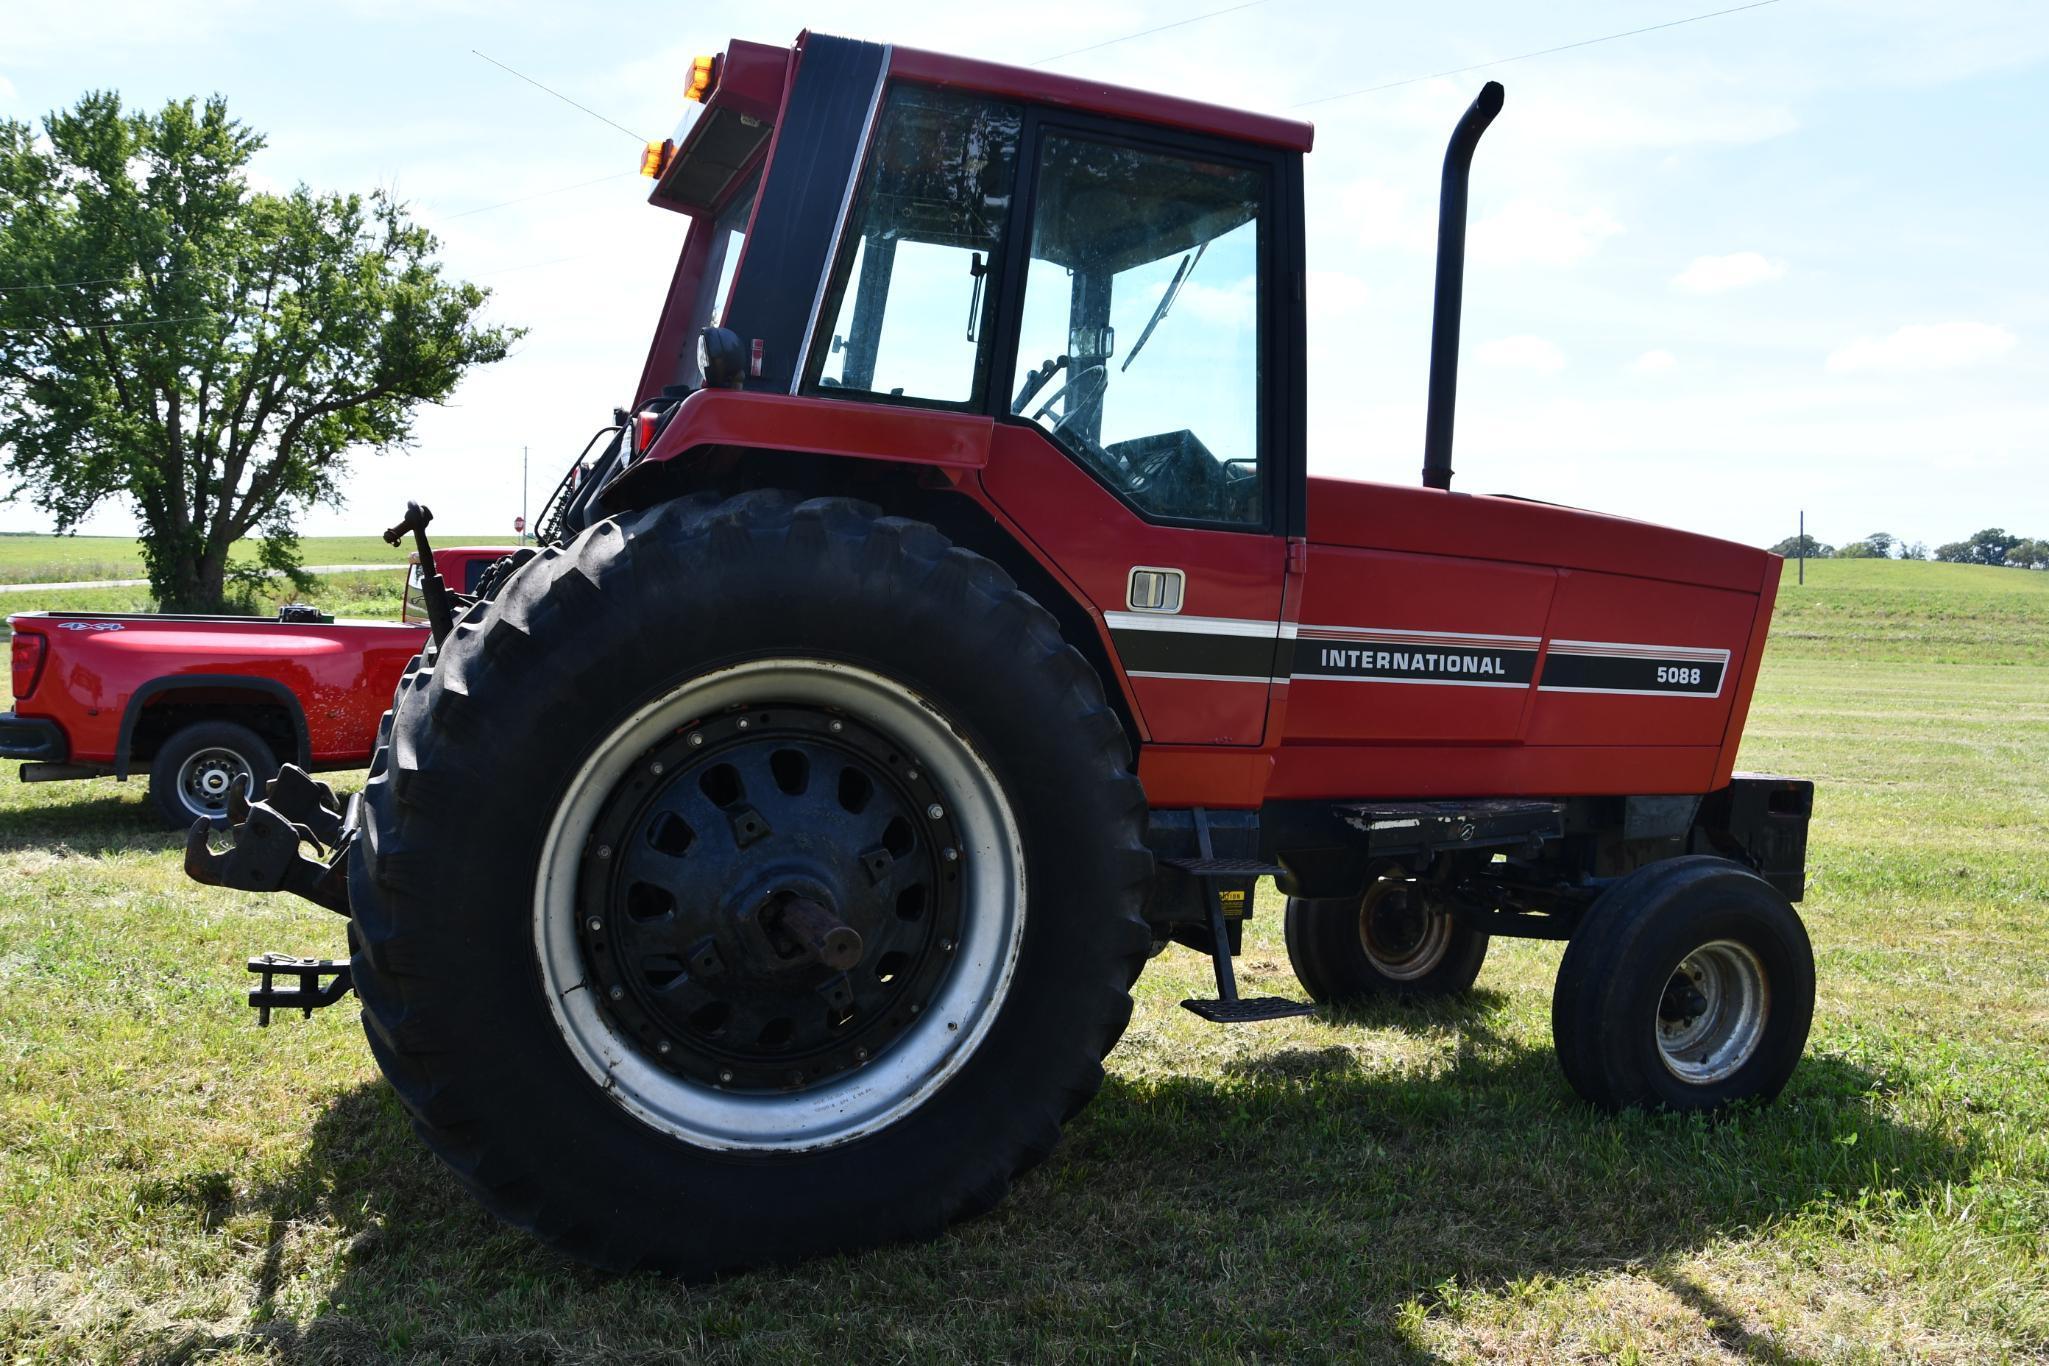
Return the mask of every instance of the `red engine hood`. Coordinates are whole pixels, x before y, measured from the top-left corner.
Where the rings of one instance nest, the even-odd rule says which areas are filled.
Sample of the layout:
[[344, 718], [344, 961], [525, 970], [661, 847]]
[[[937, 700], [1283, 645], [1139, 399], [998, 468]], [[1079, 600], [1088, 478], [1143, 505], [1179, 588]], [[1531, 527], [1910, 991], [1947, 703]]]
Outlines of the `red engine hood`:
[[1310, 478], [1306, 529], [1314, 543], [1585, 570], [1758, 593], [1774, 558], [1769, 552], [1732, 542], [1619, 517], [1513, 498], [1325, 478]]

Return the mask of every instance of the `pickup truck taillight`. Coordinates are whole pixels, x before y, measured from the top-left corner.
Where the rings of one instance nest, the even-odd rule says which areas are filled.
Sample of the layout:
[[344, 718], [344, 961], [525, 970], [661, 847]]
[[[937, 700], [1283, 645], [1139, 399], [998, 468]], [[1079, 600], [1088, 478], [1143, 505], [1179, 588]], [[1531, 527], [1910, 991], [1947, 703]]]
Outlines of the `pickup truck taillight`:
[[15, 699], [25, 699], [32, 693], [39, 679], [46, 651], [47, 639], [39, 634], [18, 632], [13, 636], [11, 648], [12, 689]]

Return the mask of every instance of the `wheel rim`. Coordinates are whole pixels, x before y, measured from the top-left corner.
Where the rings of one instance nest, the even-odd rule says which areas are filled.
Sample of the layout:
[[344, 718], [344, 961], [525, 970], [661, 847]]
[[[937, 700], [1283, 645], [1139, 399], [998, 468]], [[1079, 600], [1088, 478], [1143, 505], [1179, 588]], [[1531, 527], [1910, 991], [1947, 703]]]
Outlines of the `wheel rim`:
[[1450, 915], [1431, 907], [1415, 882], [1382, 879], [1369, 890], [1360, 907], [1359, 934], [1364, 955], [1379, 974], [1396, 981], [1408, 981], [1425, 975], [1440, 965], [1449, 947], [1453, 927]]
[[251, 767], [244, 757], [227, 748], [209, 747], [196, 751], [185, 759], [178, 770], [176, 786], [181, 802], [196, 815], [209, 818], [225, 815], [231, 795], [239, 784], [252, 778]]
[[1009, 988], [1025, 921], [1024, 862], [1016, 824], [991, 767], [933, 706], [900, 683], [833, 661], [762, 660], [692, 679], [629, 718], [604, 739], [564, 792], [542, 849], [534, 911], [537, 954], [553, 1017], [578, 1064], [618, 1102], [651, 1126], [697, 1145], [732, 1149], [816, 1148], [849, 1141], [901, 1119], [952, 1077], [983, 1040]]
[[1697, 1085], [1712, 1083], [1733, 1074], [1757, 1052], [1769, 1013], [1768, 979], [1760, 959], [1750, 948], [1734, 941], [1720, 939], [1697, 948], [1680, 962], [1669, 978], [1660, 1001], [1656, 1023], [1659, 1050], [1666, 1067], [1681, 1080]]

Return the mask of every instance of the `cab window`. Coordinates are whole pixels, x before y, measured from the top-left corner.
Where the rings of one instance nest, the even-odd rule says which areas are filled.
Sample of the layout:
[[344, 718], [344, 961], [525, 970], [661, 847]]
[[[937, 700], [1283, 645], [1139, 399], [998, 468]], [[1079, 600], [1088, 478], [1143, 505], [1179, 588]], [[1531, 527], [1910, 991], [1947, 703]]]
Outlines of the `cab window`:
[[1253, 526], [1264, 522], [1261, 386], [1263, 289], [1260, 239], [1267, 196], [1267, 174], [1255, 168], [1050, 132], [1041, 147], [1011, 412], [1038, 424], [1056, 443], [1143, 513], [1165, 520]]
[[820, 332], [811, 345], [806, 381], [808, 389], [964, 406], [978, 405], [986, 384], [992, 264], [998, 259], [1014, 181], [1022, 108], [983, 97], [902, 84], [889, 93], [820, 318]]

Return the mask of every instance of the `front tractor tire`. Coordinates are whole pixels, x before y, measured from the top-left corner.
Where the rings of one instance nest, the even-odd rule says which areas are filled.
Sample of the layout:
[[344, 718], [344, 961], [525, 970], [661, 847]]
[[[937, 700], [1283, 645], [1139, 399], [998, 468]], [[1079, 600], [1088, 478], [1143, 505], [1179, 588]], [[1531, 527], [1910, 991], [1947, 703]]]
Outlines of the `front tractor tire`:
[[1815, 1000], [1815, 973], [1810, 941], [1795, 910], [1781, 893], [1749, 868], [1720, 857], [1684, 856], [1645, 866], [1607, 888], [1579, 921], [1562, 957], [1553, 998], [1553, 1032], [1557, 1055], [1568, 1082], [1585, 1100], [1604, 1110], [1715, 1111], [1746, 1100], [1770, 1100], [1786, 1085], [1805, 1046]]
[[655, 1267], [692, 1276], [923, 1235], [994, 1204], [1101, 1084], [1101, 1060], [1122, 1032], [1150, 937], [1139, 914], [1152, 870], [1127, 740], [1093, 673], [1046, 613], [995, 567], [924, 526], [844, 500], [756, 494], [671, 504], [596, 525], [562, 551], [545, 551], [458, 623], [437, 656], [403, 680], [369, 783], [350, 871], [357, 983], [372, 1051], [428, 1143], [493, 1212], [582, 1259], [611, 1268]]
[[1417, 999], [1456, 996], [1472, 989], [1488, 950], [1489, 936], [1459, 921], [1431, 886], [1402, 877], [1385, 877], [1374, 880], [1360, 897], [1326, 899], [1288, 898], [1285, 916], [1285, 940], [1292, 967], [1305, 990], [1320, 1004], [1352, 1006], [1390, 997]]

